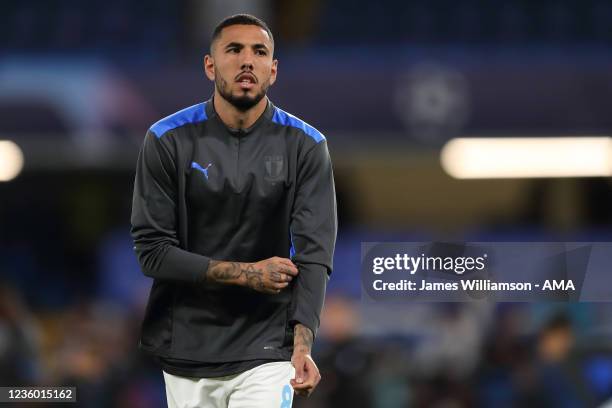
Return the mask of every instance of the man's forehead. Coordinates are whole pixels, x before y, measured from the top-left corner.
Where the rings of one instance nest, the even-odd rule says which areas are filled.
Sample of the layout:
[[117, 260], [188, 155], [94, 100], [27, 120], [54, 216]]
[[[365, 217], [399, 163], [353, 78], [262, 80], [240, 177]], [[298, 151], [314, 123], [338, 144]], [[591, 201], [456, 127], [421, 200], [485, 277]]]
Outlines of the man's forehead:
[[261, 27], [254, 25], [245, 25], [241, 24], [239, 25], [233, 25], [223, 28], [221, 32], [218, 40], [221, 45], [232, 43], [240, 43], [246, 45], [259, 44], [263, 44], [272, 49], [272, 42], [267, 32]]

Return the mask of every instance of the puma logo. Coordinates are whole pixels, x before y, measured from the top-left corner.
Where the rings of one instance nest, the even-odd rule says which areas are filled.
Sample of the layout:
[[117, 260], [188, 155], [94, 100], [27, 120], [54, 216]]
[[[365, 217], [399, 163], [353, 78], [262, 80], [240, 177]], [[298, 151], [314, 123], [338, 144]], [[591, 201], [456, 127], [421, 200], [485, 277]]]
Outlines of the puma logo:
[[204, 169], [202, 166], [195, 162], [192, 162], [191, 167], [193, 169], [195, 169], [203, 173], [207, 180], [208, 180], [209, 176], [208, 175], [208, 169], [214, 164], [210, 163]]

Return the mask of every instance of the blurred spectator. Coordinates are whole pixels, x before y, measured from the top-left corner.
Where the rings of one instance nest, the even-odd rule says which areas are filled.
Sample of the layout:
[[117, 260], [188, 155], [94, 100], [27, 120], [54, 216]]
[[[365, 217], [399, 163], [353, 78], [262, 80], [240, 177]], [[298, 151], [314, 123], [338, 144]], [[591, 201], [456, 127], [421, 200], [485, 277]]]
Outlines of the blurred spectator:
[[359, 325], [359, 318], [353, 301], [338, 295], [328, 295], [322, 312], [320, 332], [313, 353], [321, 374], [322, 379], [315, 393], [308, 399], [296, 397], [294, 405], [297, 408], [307, 408], [311, 407], [324, 408], [367, 406], [371, 405], [372, 395], [372, 381], [375, 377], [372, 371], [372, 351], [365, 342], [356, 335]]
[[140, 353], [134, 353], [140, 316], [126, 315], [126, 310], [117, 304], [92, 301], [75, 305], [56, 320], [54, 329], [57, 336], [51, 346], [48, 359], [50, 374], [46, 384], [77, 386], [78, 399], [88, 407], [164, 407], [163, 381], [158, 371], [153, 369]]
[[552, 317], [542, 328], [539, 334], [537, 347], [539, 359], [543, 365], [556, 365], [565, 362], [574, 344], [575, 338], [571, 323], [567, 315], [563, 314], [559, 314]]
[[40, 362], [41, 333], [37, 322], [25, 305], [19, 293], [9, 286], [0, 281], [0, 386], [6, 386], [11, 385], [22, 386], [36, 384], [41, 380], [43, 374]]
[[471, 375], [479, 361], [479, 356], [484, 330], [487, 324], [487, 306], [483, 304], [458, 304], [440, 304], [433, 306], [437, 312], [432, 316], [434, 320], [429, 322], [431, 331], [427, 337], [420, 342], [415, 351], [413, 364], [418, 367], [416, 371], [422, 376], [431, 377], [442, 376], [453, 379], [464, 379]]
[[537, 374], [540, 387], [532, 391], [540, 393], [540, 407], [565, 407], [569, 408], [585, 406], [586, 402], [580, 397], [575, 377], [575, 373], [570, 365], [570, 354], [573, 349], [575, 341], [575, 336], [570, 319], [566, 314], [562, 313], [552, 316], [543, 326], [538, 334], [536, 346], [537, 352]]

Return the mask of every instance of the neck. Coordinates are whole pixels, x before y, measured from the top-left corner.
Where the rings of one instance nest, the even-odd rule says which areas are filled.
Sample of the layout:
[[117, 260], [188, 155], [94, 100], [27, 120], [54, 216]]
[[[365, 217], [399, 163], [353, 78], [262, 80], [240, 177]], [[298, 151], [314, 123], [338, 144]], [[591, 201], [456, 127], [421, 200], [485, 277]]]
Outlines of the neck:
[[266, 97], [262, 98], [256, 105], [246, 111], [239, 110], [226, 100], [215, 90], [213, 102], [215, 110], [217, 114], [225, 125], [234, 129], [245, 129], [251, 127], [263, 113], [267, 106], [268, 98]]

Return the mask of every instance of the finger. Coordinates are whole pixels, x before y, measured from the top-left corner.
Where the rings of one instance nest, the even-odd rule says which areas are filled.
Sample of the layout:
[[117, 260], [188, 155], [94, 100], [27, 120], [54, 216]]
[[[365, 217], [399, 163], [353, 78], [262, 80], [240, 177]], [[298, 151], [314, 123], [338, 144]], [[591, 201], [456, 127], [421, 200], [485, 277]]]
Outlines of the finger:
[[291, 260], [292, 259], [281, 257], [277, 257], [275, 258], [278, 262], [282, 263], [295, 266]]
[[292, 268], [292, 269], [297, 270], [297, 267], [290, 259], [286, 258], [277, 258], [278, 262], [282, 264]]
[[295, 383], [291, 383], [292, 388], [296, 395], [303, 396], [310, 396], [310, 394], [314, 391], [314, 387], [308, 386], [310, 387], [305, 387], [294, 382]]
[[297, 383], [294, 379], [290, 380], [290, 384], [292, 385], [295, 390], [307, 390], [312, 389], [316, 386], [315, 385], [313, 382], [309, 382], [301, 384]]
[[261, 291], [267, 294], [271, 294], [274, 295], [279, 294], [282, 290], [284, 288], [278, 287], [278, 288], [274, 285], [270, 285], [272, 286], [267, 287]]
[[271, 271], [269, 277], [272, 282], [284, 282], [284, 274], [278, 271]]
[[[280, 277], [283, 276], [283, 280], [287, 276], [292, 277], [298, 275], [298, 270], [291, 267], [285, 264], [278, 263], [270, 265], [269, 274], [271, 280], [280, 280]], [[279, 277], [279, 279], [276, 278]]]
[[301, 396], [309, 396], [312, 391], [312, 390], [295, 389], [295, 387], [294, 386], [294, 391], [296, 395]]
[[305, 357], [304, 370], [305, 376], [304, 380], [304, 384], [311, 384], [314, 389], [322, 378], [317, 367], [312, 359], [309, 355]]
[[286, 274], [282, 272], [272, 272], [270, 276], [270, 279], [275, 282], [285, 283], [286, 282], [290, 282], [294, 278], [290, 275]]
[[273, 284], [273, 288], [277, 290], [281, 290], [287, 287], [289, 284], [288, 282], [284, 282], [282, 283], [275, 283]]
[[316, 386], [315, 385], [315, 377], [314, 373], [309, 370], [309, 368], [306, 363], [304, 369], [303, 374], [303, 378], [302, 376], [303, 381], [301, 385], [305, 386], [305, 388], [312, 387]]
[[291, 381], [290, 379], [290, 384], [294, 390], [294, 391], [298, 392], [309, 391], [314, 387], [312, 385], [298, 384], [293, 378]]
[[299, 273], [298, 269], [294, 266], [290, 266], [285, 264], [281, 264], [280, 267], [279, 271], [285, 274], [293, 276], [297, 276]]
[[301, 384], [297, 383], [296, 379], [290, 379], [290, 384], [296, 393], [299, 392], [306, 392], [309, 394], [313, 391], [316, 386], [316, 384], [311, 381], [307, 381]]
[[304, 367], [305, 366], [303, 358], [296, 358], [294, 362], [295, 371], [295, 375], [294, 379], [296, 384], [303, 384], [305, 380], [305, 376]]

